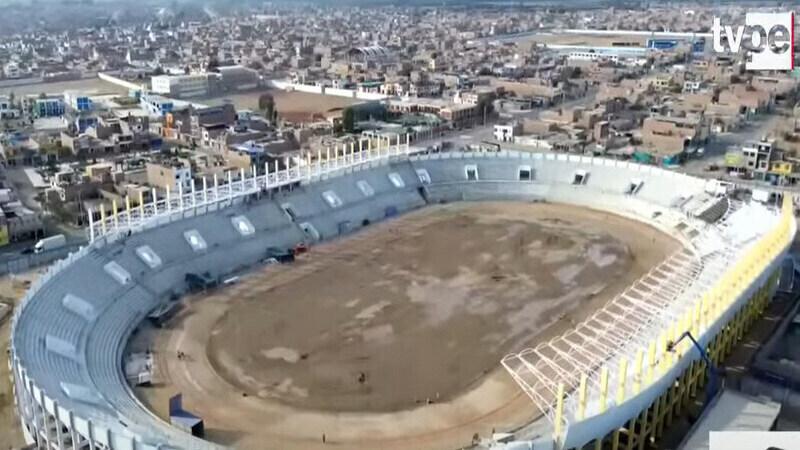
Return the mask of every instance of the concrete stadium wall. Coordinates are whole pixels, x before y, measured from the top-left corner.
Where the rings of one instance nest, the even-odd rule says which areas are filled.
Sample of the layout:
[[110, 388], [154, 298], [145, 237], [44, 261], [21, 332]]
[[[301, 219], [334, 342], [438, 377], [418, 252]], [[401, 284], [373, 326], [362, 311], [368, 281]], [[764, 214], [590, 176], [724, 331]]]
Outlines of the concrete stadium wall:
[[[39, 348], [16, 348], [18, 333], [33, 334], [25, 338], [30, 342], [37, 331], [16, 326], [31, 305], [53, 298], [52, 316], [58, 318], [65, 287], [56, 281], [59, 273], [81, 267], [100, 267], [108, 261], [115, 261], [131, 273], [134, 290], [121, 297], [95, 298], [109, 308], [126, 303], [127, 295], [134, 295], [152, 307], [185, 290], [186, 272], [208, 272], [218, 279], [249, 268], [264, 258], [267, 246], [287, 247], [307, 239], [297, 223], [308, 222], [324, 232], [323, 240], [338, 237], [341, 222], [348, 219], [354, 226], [343, 232], [352, 232], [362, 226], [364, 217], [372, 223], [385, 217], [388, 205], [402, 213], [425, 205], [425, 194], [455, 199], [555, 199], [631, 215], [643, 220], [650, 212], [647, 200], [664, 210], [676, 187], [702, 192], [704, 181], [661, 169], [622, 162], [569, 155], [534, 155], [523, 152], [433, 154], [407, 157], [398, 156], [351, 167], [305, 181], [291, 188], [275, 188], [196, 207], [190, 204], [167, 215], [154, 216], [150, 224], [131, 229], [132, 233], [107, 234], [53, 267], [31, 290], [14, 314], [11, 359], [18, 408], [29, 440], [37, 439], [55, 448], [71, 448], [67, 441], [91, 440], [99, 445], [95, 448], [156, 449], [161, 441], [179, 447], [212, 448], [216, 445], [174, 433], [136, 401], [125, 384], [115, 387], [124, 391], [100, 393], [115, 403], [102, 408], [70, 398], [61, 388], [43, 388], [43, 376], [57, 377], [57, 367], [48, 367], [47, 350]], [[631, 399], [598, 415], [571, 424], [559, 444], [569, 448], [601, 437], [628, 421], [671, 386], [676, 375], [695, 359], [688, 352], [658, 380]], [[766, 233], [774, 243], [770, 254], [754, 255], [745, 268], [750, 276], [737, 284], [736, 294], [704, 335], [705, 342], [728, 323], [755, 290], [762, 287], [787, 248], [779, 239], [795, 233], [793, 226], [782, 224], [781, 235]], [[156, 271], [145, 270], [134, 250], [147, 243], [166, 259], [163, 267]], [[635, 176], [646, 179], [642, 200], [613, 200], [623, 196], [623, 184]], [[180, 234], [189, 229], [197, 229], [208, 242], [208, 252], [193, 253]], [[239, 236], [230, 223], [231, 215], [247, 216], [258, 232], [250, 237]], [[119, 342], [110, 343], [119, 351], [124, 347], [135, 323], [144, 316], [128, 317], [125, 324], [106, 323], [104, 327], [132, 327], [120, 334]], [[586, 186], [576, 189], [570, 186], [572, 173], [579, 168], [595, 169]], [[468, 182], [470, 188], [459, 189], [459, 184], [466, 186], [464, 165], [478, 165], [482, 182]], [[366, 179], [376, 190], [375, 196], [364, 198], [353, 188], [357, 180]], [[344, 205], [333, 208], [320, 197], [328, 189], [338, 193]], [[297, 207], [298, 217], [293, 223], [284, 216], [279, 206], [287, 202]], [[535, 174], [532, 181], [522, 182], [516, 178], [520, 166], [531, 167]], [[400, 175], [405, 185], [400, 188], [387, 181], [391, 172]], [[427, 186], [420, 177], [420, 170], [427, 170], [435, 181]], [[100, 272], [96, 281], [109, 277]]]

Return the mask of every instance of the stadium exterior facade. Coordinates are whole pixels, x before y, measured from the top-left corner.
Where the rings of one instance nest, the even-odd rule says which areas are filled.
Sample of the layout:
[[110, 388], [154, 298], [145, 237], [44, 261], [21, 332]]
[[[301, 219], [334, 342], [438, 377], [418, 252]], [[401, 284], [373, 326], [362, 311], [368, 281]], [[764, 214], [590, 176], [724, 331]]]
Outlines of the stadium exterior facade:
[[[642, 448], [649, 437], [657, 437], [672, 416], [703, 382], [707, 370], [696, 351], [684, 341], [670, 352], [668, 343], [689, 330], [718, 362], [771, 298], [779, 266], [796, 230], [789, 197], [778, 207], [738, 202], [725, 196], [718, 184], [649, 166], [583, 156], [505, 151], [486, 153], [420, 153], [410, 146], [406, 143], [361, 143], [280, 171], [265, 167], [261, 175], [243, 172], [235, 179], [204, 181], [202, 187], [164, 197], [150, 204], [116, 206], [90, 226], [90, 245], [53, 266], [34, 284], [13, 316], [10, 358], [17, 410], [26, 439], [42, 448], [101, 449], [218, 448], [164, 423], [136, 399], [123, 376], [122, 353], [130, 336], [145, 316], [185, 288], [184, 275], [190, 271], [221, 277], [246, 269], [263, 259], [265, 248], [334, 238], [385, 218], [436, 202], [480, 200], [556, 201], [604, 210], [643, 221], [681, 240], [683, 248], [574, 330], [554, 340], [507, 356], [501, 362], [550, 422], [548, 437], [537, 439], [533, 448], [574, 448], [607, 438], [615, 447]], [[514, 431], [521, 449], [529, 446], [534, 432], [525, 427]]]

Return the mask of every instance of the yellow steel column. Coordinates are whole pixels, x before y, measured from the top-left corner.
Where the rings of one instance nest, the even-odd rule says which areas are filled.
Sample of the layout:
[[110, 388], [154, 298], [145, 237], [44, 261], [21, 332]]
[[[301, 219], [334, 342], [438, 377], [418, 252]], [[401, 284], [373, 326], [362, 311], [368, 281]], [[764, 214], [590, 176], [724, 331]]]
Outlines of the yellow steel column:
[[627, 369], [628, 363], [626, 359], [622, 359], [619, 364], [617, 393], [616, 394], [616, 404], [620, 405], [625, 401], [626, 387]]
[[[616, 405], [619, 406], [624, 402], [626, 393], [625, 388], [627, 373], [627, 367], [628, 363], [626, 359], [621, 359], [617, 376], [618, 387], [617, 385], [616, 400]], [[613, 433], [612, 442], [612, 450], [619, 450], [620, 429], [616, 429]]]
[[[602, 413], [605, 411], [607, 403], [608, 383], [608, 370], [607, 366], [603, 366], [601, 370], [600, 381], [600, 397], [599, 412]], [[595, 439], [595, 450], [602, 450], [602, 437]]]
[[561, 442], [562, 425], [564, 404], [564, 392], [565, 388], [563, 383], [559, 383], [557, 391], [556, 408], [555, 415], [554, 434], [553, 438], [556, 443], [557, 448], [560, 448]]
[[603, 366], [601, 370], [600, 381], [600, 399], [599, 412], [602, 413], [606, 410], [607, 404], [608, 385], [609, 377], [608, 370], [607, 366]]
[[641, 381], [644, 353], [642, 349], [640, 349], [637, 351], [634, 369], [634, 374], [633, 395], [637, 395], [641, 389]]
[[578, 393], [579, 395], [577, 416], [578, 420], [583, 420], [585, 417], [586, 402], [587, 390], [587, 376], [584, 372], [581, 376], [579, 389]]

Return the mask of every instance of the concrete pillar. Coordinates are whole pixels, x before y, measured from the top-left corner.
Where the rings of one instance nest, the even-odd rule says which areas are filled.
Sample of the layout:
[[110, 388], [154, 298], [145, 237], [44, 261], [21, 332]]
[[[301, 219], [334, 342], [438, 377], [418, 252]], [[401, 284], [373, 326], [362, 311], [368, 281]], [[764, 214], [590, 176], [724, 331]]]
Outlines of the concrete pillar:
[[94, 241], [95, 237], [95, 231], [93, 215], [93, 210], [89, 207], [87, 211], [89, 221], [90, 241], [90, 243]]
[[112, 213], [114, 228], [115, 231], [117, 231], [119, 226], [118, 219], [118, 209], [116, 199], [112, 199]]

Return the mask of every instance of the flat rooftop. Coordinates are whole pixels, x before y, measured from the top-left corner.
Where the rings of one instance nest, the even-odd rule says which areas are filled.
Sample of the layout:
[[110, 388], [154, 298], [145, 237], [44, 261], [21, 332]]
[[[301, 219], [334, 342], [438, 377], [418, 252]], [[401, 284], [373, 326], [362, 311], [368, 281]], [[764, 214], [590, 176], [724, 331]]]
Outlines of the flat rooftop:
[[753, 397], [731, 390], [725, 390], [707, 409], [679, 447], [679, 450], [710, 450], [710, 431], [767, 431], [771, 430], [777, 418], [781, 408], [780, 404], [769, 400]]

